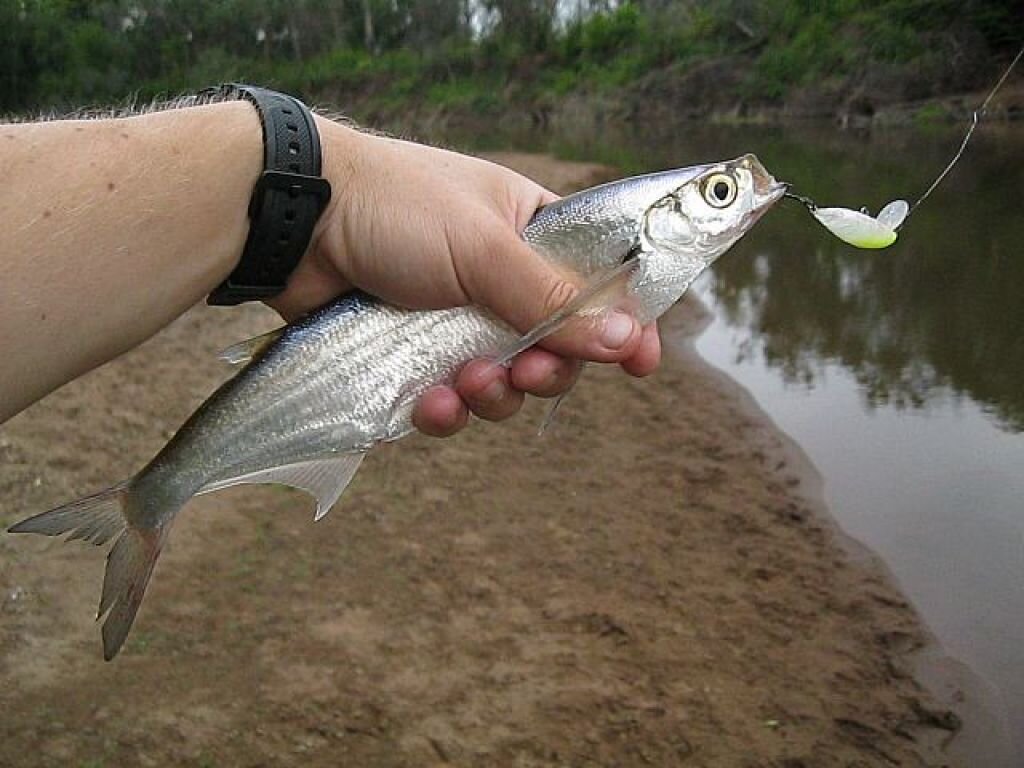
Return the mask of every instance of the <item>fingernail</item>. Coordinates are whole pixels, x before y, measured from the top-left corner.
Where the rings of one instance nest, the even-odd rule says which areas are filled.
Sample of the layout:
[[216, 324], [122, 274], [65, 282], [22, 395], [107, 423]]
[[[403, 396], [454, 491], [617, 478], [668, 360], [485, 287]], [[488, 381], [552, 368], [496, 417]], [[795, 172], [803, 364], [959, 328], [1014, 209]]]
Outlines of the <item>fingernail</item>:
[[635, 321], [630, 315], [617, 311], [610, 314], [606, 319], [604, 323], [601, 340], [603, 345], [609, 349], [618, 349], [625, 345], [634, 333]]

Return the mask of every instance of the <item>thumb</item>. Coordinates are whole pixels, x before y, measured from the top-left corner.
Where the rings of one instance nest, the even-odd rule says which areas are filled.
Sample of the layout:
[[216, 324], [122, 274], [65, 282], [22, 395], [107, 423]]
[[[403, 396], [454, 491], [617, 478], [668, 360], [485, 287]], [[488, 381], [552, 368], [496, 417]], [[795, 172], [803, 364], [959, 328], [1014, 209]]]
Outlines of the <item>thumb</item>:
[[[555, 267], [510, 230], [491, 238], [487, 246], [488, 258], [467, 259], [459, 277], [464, 289], [472, 302], [490, 310], [524, 335], [573, 300], [586, 282], [581, 275]], [[620, 362], [629, 358], [638, 348], [642, 335], [642, 327], [631, 315], [619, 310], [613, 310], [594, 316], [572, 318], [558, 331], [540, 342], [541, 346], [566, 357], [601, 362]]]

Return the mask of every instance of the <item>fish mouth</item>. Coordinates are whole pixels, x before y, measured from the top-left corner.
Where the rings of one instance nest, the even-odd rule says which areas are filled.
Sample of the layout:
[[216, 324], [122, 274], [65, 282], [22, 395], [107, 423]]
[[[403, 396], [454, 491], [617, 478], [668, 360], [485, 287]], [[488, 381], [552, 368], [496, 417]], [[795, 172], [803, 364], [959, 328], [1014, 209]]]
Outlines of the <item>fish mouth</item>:
[[746, 169], [751, 175], [753, 183], [753, 208], [747, 213], [745, 224], [748, 228], [759, 220], [761, 216], [785, 195], [790, 186], [787, 182], [778, 182], [765, 168], [756, 156], [752, 154], [747, 154], [733, 162]]
[[780, 182], [772, 179], [769, 187], [762, 193], [757, 193], [758, 197], [758, 208], [766, 209], [781, 199], [787, 192], [791, 185], [787, 182]]
[[769, 206], [775, 203], [783, 196], [790, 186], [788, 183], [777, 181], [764, 167], [754, 155], [748, 154], [742, 160], [752, 176], [756, 204], [758, 208]]
[[783, 182], [777, 182], [772, 179], [770, 184], [764, 190], [759, 192], [755, 190], [755, 202], [754, 206], [748, 213], [745, 218], [745, 228], [749, 228], [759, 221], [762, 216], [777, 202], [784, 196], [790, 185]]
[[788, 183], [777, 182], [773, 182], [771, 186], [761, 193], [755, 192], [755, 206], [744, 216], [744, 232], [758, 222], [763, 215], [777, 202], [782, 198], [789, 187]]

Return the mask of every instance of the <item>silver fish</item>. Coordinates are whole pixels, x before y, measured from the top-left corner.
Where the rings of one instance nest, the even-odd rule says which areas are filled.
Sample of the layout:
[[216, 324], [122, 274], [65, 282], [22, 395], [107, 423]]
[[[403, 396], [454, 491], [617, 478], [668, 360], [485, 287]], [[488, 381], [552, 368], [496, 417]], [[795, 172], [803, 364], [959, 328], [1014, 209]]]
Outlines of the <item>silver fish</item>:
[[415, 312], [393, 307], [361, 293], [348, 294], [291, 326], [226, 350], [226, 359], [249, 364], [218, 389], [187, 421], [157, 456], [133, 478], [102, 492], [19, 522], [9, 530], [80, 539], [99, 545], [116, 540], [108, 556], [99, 607], [105, 659], [113, 659], [126, 639], [174, 517], [193, 496], [244, 483], [281, 483], [305, 490], [317, 499], [317, 520], [337, 501], [365, 455], [377, 443], [399, 439], [412, 431], [411, 414], [417, 398], [431, 385], [453, 381], [460, 368], [473, 358], [492, 357], [503, 362], [552, 332], [572, 316], [599, 313], [613, 306], [625, 306], [645, 323], [658, 317], [682, 296], [693, 280], [745, 233], [787, 188], [773, 179], [752, 154], [734, 160], [619, 180], [572, 195], [540, 209], [525, 230], [522, 237], [552, 262], [579, 271], [588, 280], [578, 299], [523, 337], [478, 306]]

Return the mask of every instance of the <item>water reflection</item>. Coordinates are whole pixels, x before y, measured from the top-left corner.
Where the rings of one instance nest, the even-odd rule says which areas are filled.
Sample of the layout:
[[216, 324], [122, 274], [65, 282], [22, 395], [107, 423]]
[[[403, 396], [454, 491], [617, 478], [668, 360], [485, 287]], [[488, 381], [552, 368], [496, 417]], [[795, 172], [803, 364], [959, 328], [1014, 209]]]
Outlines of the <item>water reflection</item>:
[[[1024, 242], [1024, 221], [1020, 208], [1021, 165], [992, 151], [975, 153], [943, 195], [922, 206], [897, 244], [886, 252], [858, 252], [812, 229], [801, 210], [786, 211], [767, 224], [759, 239], [763, 249], [753, 258], [725, 259], [715, 271], [710, 290], [731, 324], [747, 327], [768, 365], [779, 368], [787, 381], [812, 386], [826, 362], [839, 363], [854, 375], [868, 404], [918, 408], [947, 395], [968, 396], [990, 411], [1004, 428], [1024, 431], [1024, 299], [1024, 263], [1018, 243]], [[883, 198], [901, 189], [874, 181], [867, 172], [858, 179], [832, 181], [848, 202]], [[909, 167], [915, 160], [907, 152], [902, 159]]]

